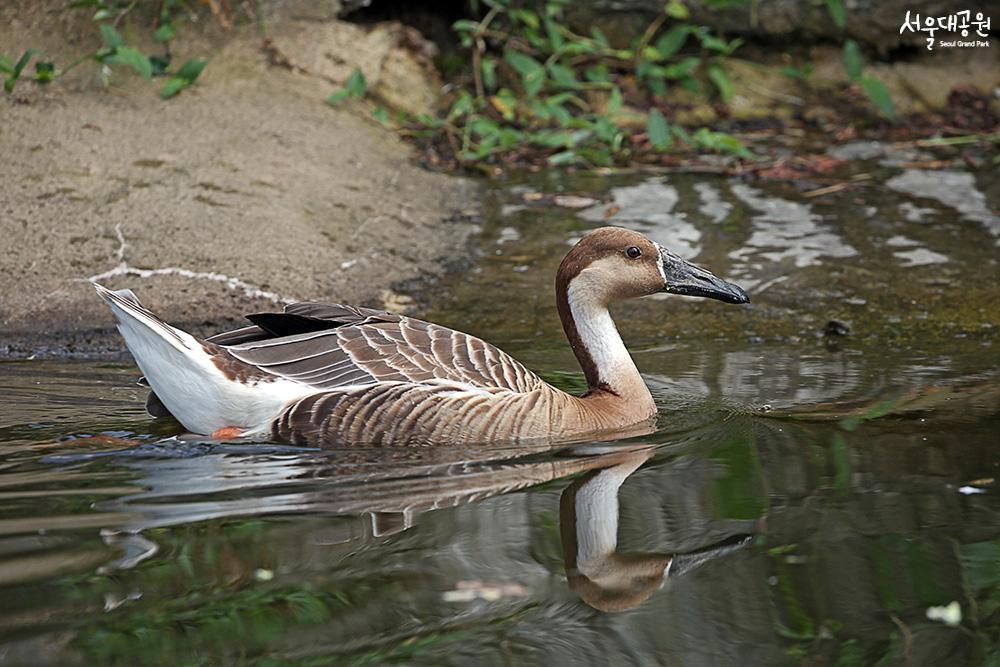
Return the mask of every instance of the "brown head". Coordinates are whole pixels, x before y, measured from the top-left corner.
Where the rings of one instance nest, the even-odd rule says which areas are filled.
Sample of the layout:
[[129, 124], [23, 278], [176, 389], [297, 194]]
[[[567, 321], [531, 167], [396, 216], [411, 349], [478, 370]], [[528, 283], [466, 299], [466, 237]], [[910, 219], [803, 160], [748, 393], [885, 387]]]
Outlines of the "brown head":
[[605, 388], [608, 378], [601, 378], [600, 363], [592, 354], [594, 347], [601, 343], [594, 337], [588, 342], [586, 332], [580, 329], [584, 322], [576, 322], [584, 311], [594, 312], [615, 301], [645, 296], [661, 292], [710, 298], [736, 304], [748, 303], [749, 298], [742, 288], [719, 278], [707, 270], [683, 259], [637, 232], [617, 227], [603, 227], [590, 232], [573, 247], [562, 261], [556, 276], [557, 304], [565, 331], [586, 375], [590, 388]]
[[749, 296], [738, 286], [718, 278], [710, 272], [683, 259], [637, 232], [619, 227], [603, 227], [590, 232], [573, 247], [563, 260], [557, 273], [557, 292], [567, 291], [570, 284], [580, 278], [586, 281], [587, 288], [605, 299], [605, 303], [663, 292], [716, 299], [730, 303], [740, 304], [749, 302]]

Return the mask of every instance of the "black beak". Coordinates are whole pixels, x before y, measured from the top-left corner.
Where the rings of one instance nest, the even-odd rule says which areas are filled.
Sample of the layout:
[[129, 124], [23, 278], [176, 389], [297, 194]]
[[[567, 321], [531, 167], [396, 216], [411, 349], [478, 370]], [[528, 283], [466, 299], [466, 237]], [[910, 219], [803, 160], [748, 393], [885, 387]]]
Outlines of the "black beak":
[[681, 295], [710, 298], [729, 303], [738, 304], [748, 303], [750, 299], [746, 292], [736, 284], [720, 279], [709, 271], [685, 260], [659, 246], [660, 252], [660, 260], [665, 280], [664, 292]]

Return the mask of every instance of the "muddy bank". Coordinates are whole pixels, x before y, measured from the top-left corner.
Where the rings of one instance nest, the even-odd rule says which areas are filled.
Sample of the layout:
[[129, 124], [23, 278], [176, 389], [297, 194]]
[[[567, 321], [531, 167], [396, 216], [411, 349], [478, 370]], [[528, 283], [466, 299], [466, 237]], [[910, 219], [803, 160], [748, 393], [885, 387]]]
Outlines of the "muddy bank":
[[[0, 150], [5, 171], [0, 186], [0, 356], [43, 354], [85, 354], [121, 348], [109, 315], [88, 284], [93, 279], [113, 288], [132, 287], [149, 306], [172, 322], [202, 333], [237, 322], [243, 312], [274, 308], [285, 300], [322, 299], [393, 306], [407, 299], [392, 287], [437, 279], [451, 260], [464, 255], [473, 226], [473, 185], [460, 179], [427, 173], [413, 164], [411, 150], [388, 130], [357, 115], [328, 107], [323, 100], [356, 65], [373, 73], [419, 72], [419, 61], [393, 69], [384, 63], [404, 59], [386, 36], [343, 23], [285, 19], [268, 22], [269, 37], [284, 51], [335, 64], [319, 74], [274, 66], [256, 26], [224, 31], [210, 22], [187, 26], [175, 47], [175, 58], [208, 57], [211, 62], [196, 85], [166, 103], [157, 97], [159, 82], [147, 83], [121, 67], [109, 74], [88, 63], [47, 89], [27, 84], [0, 98]], [[99, 45], [96, 28], [87, 17], [55, 11], [59, 2], [33, 12], [9, 6], [0, 22], [0, 41], [8, 53], [34, 47], [60, 63]], [[426, 94], [427, 82], [410, 75], [416, 99]], [[366, 63], [354, 63], [358, 43], [365, 43]]]

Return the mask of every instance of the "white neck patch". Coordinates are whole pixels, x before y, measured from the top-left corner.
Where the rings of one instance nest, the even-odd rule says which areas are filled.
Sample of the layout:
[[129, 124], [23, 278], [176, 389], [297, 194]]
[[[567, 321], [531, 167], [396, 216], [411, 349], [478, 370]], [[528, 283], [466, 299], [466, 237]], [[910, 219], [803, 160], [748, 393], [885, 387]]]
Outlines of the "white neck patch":
[[575, 277], [568, 286], [567, 299], [578, 335], [589, 353], [596, 367], [599, 381], [614, 387], [616, 378], [625, 377], [638, 372], [625, 346], [609, 313], [605, 296], [606, 282], [601, 272], [594, 272], [588, 268]]

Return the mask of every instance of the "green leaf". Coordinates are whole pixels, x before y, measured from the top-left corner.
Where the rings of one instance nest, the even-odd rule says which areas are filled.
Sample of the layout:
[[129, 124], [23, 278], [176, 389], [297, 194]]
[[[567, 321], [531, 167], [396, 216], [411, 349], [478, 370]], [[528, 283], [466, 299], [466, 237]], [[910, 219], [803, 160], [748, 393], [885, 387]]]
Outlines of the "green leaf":
[[4, 81], [4, 88], [5, 92], [10, 93], [13, 91], [16, 84], [17, 79], [12, 76], [8, 76]]
[[495, 89], [497, 85], [496, 66], [495, 60], [491, 58], [484, 58], [481, 63], [481, 69], [483, 85], [488, 90]]
[[550, 156], [547, 161], [550, 165], [555, 166], [566, 165], [575, 163], [578, 159], [577, 153], [571, 150], [561, 151]]
[[117, 11], [108, 7], [100, 7], [95, 13], [92, 18], [93, 21], [98, 22], [115, 18], [117, 15]]
[[691, 137], [695, 146], [717, 151], [728, 153], [746, 159], [752, 159], [753, 155], [737, 138], [729, 134], [722, 132], [716, 132], [704, 127], [697, 130]]
[[351, 73], [348, 77], [345, 83], [345, 88], [352, 97], [360, 98], [365, 95], [367, 88], [366, 80], [361, 70], [356, 68]]
[[558, 26], [550, 18], [546, 17], [544, 22], [547, 35], [553, 52], [558, 52], [562, 49], [564, 42], [563, 38], [559, 31]]
[[99, 29], [106, 47], [110, 49], [115, 49], [125, 44], [125, 40], [123, 38], [114, 27], [108, 24], [100, 24]]
[[504, 56], [507, 61], [516, 72], [521, 75], [523, 85], [527, 94], [532, 97], [538, 94], [544, 85], [545, 77], [545, 69], [540, 63], [530, 56], [515, 51], [507, 50]]
[[722, 101], [728, 103], [734, 93], [733, 86], [723, 67], [717, 63], [712, 63], [706, 69], [706, 75], [716, 87], [719, 92]]
[[813, 64], [806, 64], [800, 67], [792, 66], [783, 66], [779, 71], [783, 76], [804, 81], [809, 79], [813, 71]]
[[389, 113], [385, 108], [380, 106], [375, 109], [372, 113], [373, 118], [374, 118], [379, 122], [384, 125], [389, 123]]
[[658, 39], [655, 45], [656, 49], [663, 58], [669, 58], [681, 49], [691, 31], [689, 27], [685, 25], [679, 25], [671, 28]]
[[895, 120], [896, 116], [896, 108], [889, 92], [882, 82], [872, 77], [863, 77], [860, 82], [861, 85], [868, 97], [872, 102], [885, 117], [890, 120]]
[[608, 104], [608, 114], [613, 115], [619, 112], [624, 104], [623, 96], [620, 89], [616, 86], [612, 89]]
[[478, 30], [479, 26], [479, 22], [463, 19], [455, 21], [452, 25], [452, 29], [458, 32], [472, 33]]
[[650, 112], [646, 128], [647, 135], [655, 150], [662, 151], [668, 147], [670, 142], [670, 136], [669, 127], [665, 118], [660, 111], [654, 108]]
[[148, 57], [152, 68], [152, 72], [154, 76], [161, 76], [167, 73], [167, 71], [171, 62], [171, 57], [167, 54], [158, 56], [154, 55]]
[[594, 39], [601, 47], [606, 48], [610, 48], [610, 44], [608, 40], [602, 31], [596, 26], [591, 26], [591, 34]]
[[689, 17], [689, 9], [679, 0], [669, 0], [664, 8], [665, 13], [670, 17], [679, 20], [687, 20]]
[[715, 36], [705, 31], [698, 33], [702, 46], [710, 50], [726, 53], [730, 51], [729, 45], [726, 41]]
[[860, 79], [865, 62], [859, 46], [854, 40], [849, 39], [845, 41], [843, 49], [843, 62], [846, 73], [851, 80], [856, 81]]
[[458, 97], [449, 111], [447, 118], [449, 121], [467, 115], [472, 112], [474, 105], [473, 97], [465, 91], [461, 91]]
[[337, 106], [341, 102], [351, 96], [349, 92], [345, 89], [339, 89], [326, 98], [326, 103], [332, 106]]
[[159, 94], [162, 99], [169, 99], [175, 95], [191, 83], [185, 79], [175, 75], [169, 78], [160, 91]]
[[176, 35], [176, 31], [170, 23], [163, 23], [154, 33], [154, 40], [159, 43], [164, 43], [174, 39]]
[[685, 75], [680, 78], [679, 83], [684, 89], [692, 93], [697, 94], [701, 93], [701, 88], [697, 78], [689, 75]]
[[22, 55], [14, 66], [13, 73], [15, 79], [19, 77], [22, 71], [37, 51], [34, 49], [27, 49]]
[[558, 63], [554, 63], [549, 66], [549, 72], [554, 83], [561, 88], [578, 89], [580, 85], [572, 69], [564, 65]]
[[9, 74], [13, 74], [14, 70], [13, 67], [13, 63], [8, 56], [0, 56], [0, 72]]
[[152, 66], [148, 58], [143, 54], [133, 47], [127, 46], [119, 46], [113, 54], [104, 61], [110, 64], [117, 64], [129, 66], [137, 73], [147, 80], [151, 79], [152, 73]]
[[531, 28], [537, 30], [540, 26], [538, 15], [532, 11], [524, 9], [517, 9], [510, 12], [511, 17], [520, 21]]
[[35, 63], [35, 80], [42, 85], [50, 82], [54, 79], [54, 62], [40, 61]]
[[193, 59], [183, 63], [175, 75], [183, 79], [189, 84], [194, 82], [200, 75], [208, 61]]
[[662, 68], [662, 75], [667, 78], [672, 79], [682, 79], [691, 75], [694, 70], [700, 65], [701, 59], [697, 57], [690, 57], [681, 60], [677, 63]]
[[836, 26], [840, 29], [844, 28], [846, 24], [846, 14], [843, 0], [826, 0], [826, 5], [831, 18]]
[[620, 131], [618, 127], [609, 119], [605, 117], [598, 117], [593, 124], [595, 135], [603, 142], [608, 143], [612, 142]]
[[488, 118], [483, 118], [481, 117], [471, 121], [469, 124], [470, 131], [475, 135], [482, 137], [499, 134], [500, 128], [496, 122]]
[[606, 83], [611, 81], [609, 70], [603, 63], [598, 63], [586, 69], [584, 75], [587, 80], [594, 83]]

